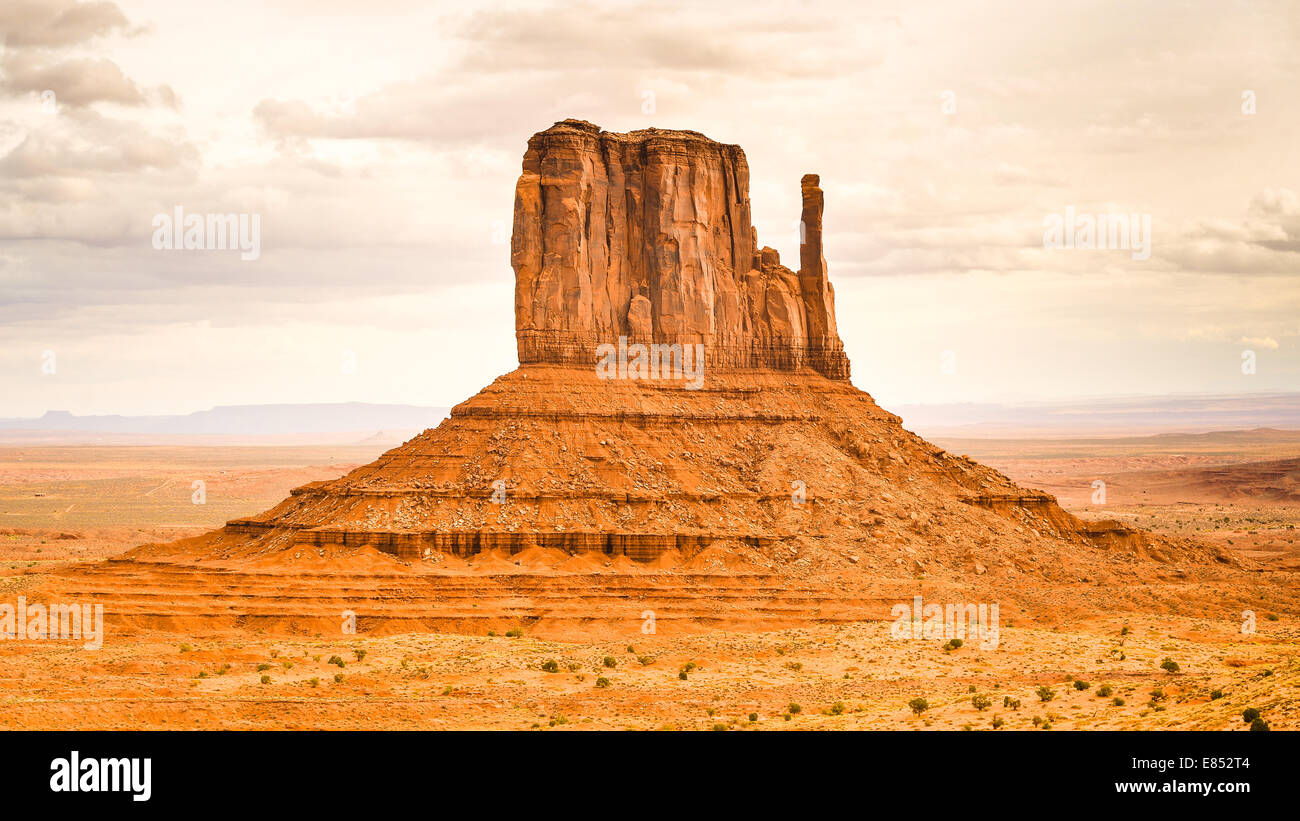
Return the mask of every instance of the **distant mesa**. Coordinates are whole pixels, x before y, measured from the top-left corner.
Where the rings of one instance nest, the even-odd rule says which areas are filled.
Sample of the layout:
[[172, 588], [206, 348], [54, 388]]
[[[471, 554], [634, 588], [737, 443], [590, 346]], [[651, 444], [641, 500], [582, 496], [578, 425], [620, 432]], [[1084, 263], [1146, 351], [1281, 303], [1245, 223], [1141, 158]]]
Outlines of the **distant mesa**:
[[377, 430], [423, 430], [445, 418], [448, 408], [351, 402], [347, 403], [220, 406], [188, 414], [135, 416], [111, 415], [75, 415], [65, 410], [51, 410], [37, 418], [0, 418], [0, 431], [76, 432], [118, 434], [189, 435], [242, 435], [246, 436], [330, 433], [354, 431], [372, 433]]

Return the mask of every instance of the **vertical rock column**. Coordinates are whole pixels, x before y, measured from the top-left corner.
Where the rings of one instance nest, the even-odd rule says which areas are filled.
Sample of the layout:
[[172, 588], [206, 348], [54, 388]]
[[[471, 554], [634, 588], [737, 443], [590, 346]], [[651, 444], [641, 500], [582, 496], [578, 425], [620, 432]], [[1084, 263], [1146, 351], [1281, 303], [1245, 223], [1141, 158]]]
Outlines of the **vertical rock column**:
[[824, 198], [818, 174], [806, 174], [801, 178], [802, 212], [799, 282], [806, 315], [807, 361], [816, 369], [833, 378], [848, 378], [848, 366], [838, 334], [834, 305], [834, 291], [829, 281], [823, 250], [823, 218]]

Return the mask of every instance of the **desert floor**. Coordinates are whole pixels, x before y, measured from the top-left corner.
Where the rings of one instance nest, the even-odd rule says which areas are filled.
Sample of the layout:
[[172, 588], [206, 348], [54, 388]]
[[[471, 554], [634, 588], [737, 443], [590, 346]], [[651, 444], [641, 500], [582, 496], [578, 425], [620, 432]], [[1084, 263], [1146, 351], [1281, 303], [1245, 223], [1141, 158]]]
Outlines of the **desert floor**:
[[[1224, 618], [1210, 591], [1188, 589], [1189, 602], [1204, 598], [1204, 617], [1132, 613], [1074, 614], [1049, 627], [1016, 624], [1015, 613], [1002, 613], [998, 648], [982, 650], [977, 638], [949, 650], [939, 640], [895, 640], [888, 621], [822, 625], [759, 634], [720, 630], [679, 635], [605, 634], [564, 642], [531, 635], [277, 635], [247, 630], [202, 634], [109, 628], [102, 649], [91, 651], [70, 642], [0, 641], [0, 728], [85, 728], [902, 729], [1245, 729], [1240, 712], [1256, 707], [1274, 729], [1300, 728], [1300, 626], [1287, 607], [1258, 610], [1255, 633], [1243, 633], [1241, 620]], [[11, 602], [57, 564], [100, 561], [142, 543], [190, 535], [272, 506], [294, 486], [339, 475], [385, 450], [382, 442], [322, 446], [0, 446], [0, 601]], [[937, 440], [942, 446], [992, 465], [1022, 484], [1051, 491], [1076, 515], [1119, 518], [1137, 526], [1216, 542], [1251, 560], [1263, 585], [1293, 586], [1300, 559], [1294, 526], [1300, 521], [1300, 432], [1264, 432], [1087, 440]], [[1094, 503], [1095, 480], [1106, 482], [1106, 504]], [[204, 504], [194, 504], [195, 481], [203, 481]], [[908, 705], [919, 697], [927, 703], [919, 715]], [[1159, 666], [1166, 658], [1178, 664], [1176, 673]]]

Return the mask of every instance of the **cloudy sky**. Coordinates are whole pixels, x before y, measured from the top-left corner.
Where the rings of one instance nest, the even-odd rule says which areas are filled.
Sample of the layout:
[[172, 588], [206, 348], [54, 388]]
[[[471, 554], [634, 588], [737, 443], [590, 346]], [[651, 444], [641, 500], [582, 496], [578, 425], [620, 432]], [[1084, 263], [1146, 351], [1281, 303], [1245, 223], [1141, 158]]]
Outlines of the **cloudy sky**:
[[[210, 5], [159, 0], [3, 0], [0, 28], [0, 418], [64, 409], [80, 413], [179, 413], [222, 404], [350, 401], [454, 405], [515, 365], [508, 239], [514, 185], [527, 137], [568, 116], [620, 131], [652, 126], [694, 129], [747, 151], [759, 240], [795, 260], [800, 174], [820, 172], [826, 199], [826, 252], [855, 383], [885, 404], [1286, 391], [1300, 387], [1300, 5], [1279, 2], [1112, 2], [686, 3], [436, 3], [393, 0], [228, 0]], [[155, 251], [153, 218], [181, 206], [186, 212], [259, 214], [261, 257], [244, 262], [237, 251]], [[1150, 215], [1150, 259], [1122, 250], [1044, 248], [1045, 217], [1075, 212]], [[1255, 374], [1241, 373], [1244, 350], [1255, 352]]]

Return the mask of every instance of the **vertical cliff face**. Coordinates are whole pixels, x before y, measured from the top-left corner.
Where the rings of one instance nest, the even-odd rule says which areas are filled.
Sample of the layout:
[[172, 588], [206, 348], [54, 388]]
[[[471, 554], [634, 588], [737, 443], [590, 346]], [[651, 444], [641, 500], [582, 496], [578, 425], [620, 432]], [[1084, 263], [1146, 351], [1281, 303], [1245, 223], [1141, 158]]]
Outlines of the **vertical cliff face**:
[[821, 247], [822, 194], [815, 175], [803, 177], [803, 240], [799, 273], [784, 267], [773, 249], [759, 249], [750, 216], [747, 161], [739, 146], [719, 144], [695, 132], [651, 129], [624, 134], [604, 132], [590, 123], [568, 119], [531, 137], [516, 190], [511, 256], [516, 278], [516, 331], [520, 363], [551, 362], [587, 365], [595, 362], [598, 346], [626, 337], [631, 342], [703, 344], [706, 364], [719, 368], [813, 368], [831, 378], [848, 379], [849, 366], [835, 327], [833, 298]]

